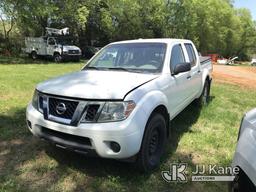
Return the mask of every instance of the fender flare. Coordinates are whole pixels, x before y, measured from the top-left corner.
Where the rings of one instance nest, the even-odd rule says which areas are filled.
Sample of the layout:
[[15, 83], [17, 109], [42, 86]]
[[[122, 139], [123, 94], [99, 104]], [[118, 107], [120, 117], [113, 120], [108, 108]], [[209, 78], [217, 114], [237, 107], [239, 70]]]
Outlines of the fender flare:
[[[143, 96], [144, 97], [140, 99], [138, 104], [137, 106], [142, 109], [143, 113], [144, 113], [146, 118], [142, 121], [144, 121], [144, 126], [143, 126], [141, 131], [142, 137], [143, 138], [145, 131], [147, 123], [153, 112], [156, 109], [160, 106], [161, 106], [165, 107], [168, 114], [168, 118], [169, 120], [168, 102], [168, 100], [166, 96], [160, 91], [154, 90], [156, 91], [151, 91], [147, 94]], [[169, 122], [170, 121], [166, 122], [168, 127], [169, 128]], [[167, 131], [167, 136], [169, 133], [169, 129]]]
[[31, 55], [32, 52], [36, 52], [37, 54], [37, 49], [33, 48], [32, 49], [30, 53]]
[[57, 51], [54, 51], [53, 54], [53, 56], [57, 54], [61, 55], [61, 53]]
[[208, 79], [211, 86], [211, 84], [212, 78], [210, 74], [207, 72], [203, 72], [202, 79], [202, 85], [200, 91], [198, 96], [197, 94], [197, 98], [199, 98], [201, 95], [203, 91], [206, 80]]
[[159, 106], [163, 105], [167, 110], [168, 112], [168, 100], [166, 96], [160, 91], [154, 90], [156, 91], [151, 91], [142, 98], [139, 103], [140, 106], [145, 113], [148, 118], [149, 118], [153, 111]]

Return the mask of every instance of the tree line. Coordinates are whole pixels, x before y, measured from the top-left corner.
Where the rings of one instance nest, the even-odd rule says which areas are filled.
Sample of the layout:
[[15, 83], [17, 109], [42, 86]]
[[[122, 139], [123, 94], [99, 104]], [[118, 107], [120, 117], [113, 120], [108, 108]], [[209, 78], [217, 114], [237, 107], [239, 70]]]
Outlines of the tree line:
[[225, 57], [238, 56], [242, 59], [249, 59], [250, 55], [256, 52], [256, 23], [252, 18], [250, 11], [246, 9], [238, 9], [234, 8], [232, 0], [129, 0], [39, 0], [35, 1], [31, 0], [0, 0], [0, 46], [1, 50], [8, 50], [11, 52], [19, 52], [23, 44], [25, 36], [40, 36], [45, 34], [45, 27], [51, 27], [58, 28], [69, 27], [71, 33], [77, 44], [82, 47], [93, 43], [100, 47], [110, 42], [121, 40], [144, 38], [183, 38], [190, 39], [194, 42], [201, 53], [218, 53]]

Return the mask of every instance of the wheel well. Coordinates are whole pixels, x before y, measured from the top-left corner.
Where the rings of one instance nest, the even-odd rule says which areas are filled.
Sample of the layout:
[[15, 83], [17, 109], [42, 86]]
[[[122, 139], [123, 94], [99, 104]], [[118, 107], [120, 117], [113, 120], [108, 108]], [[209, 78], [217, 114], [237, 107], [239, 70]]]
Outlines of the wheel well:
[[167, 128], [166, 126], [167, 131], [167, 135], [169, 138], [169, 131], [170, 119], [169, 114], [167, 109], [164, 105], [160, 105], [156, 107], [151, 114], [152, 115], [153, 113], [157, 113], [162, 114], [166, 121], [166, 122]]
[[245, 191], [255, 191], [256, 189], [255, 185], [254, 184], [251, 179], [247, 174], [240, 166], [236, 166], [238, 169], [239, 167], [239, 177], [238, 177], [240, 181], [240, 185], [242, 185], [242, 188], [245, 188]]
[[210, 82], [210, 78], [211, 77], [207, 76], [205, 81], [206, 81]]
[[54, 55], [55, 56], [56, 55], [60, 55], [60, 53], [58, 52], [54, 52], [53, 56]]
[[211, 88], [212, 80], [209, 75], [206, 77], [206, 82], [207, 80], [209, 84], [209, 88], [210, 86]]

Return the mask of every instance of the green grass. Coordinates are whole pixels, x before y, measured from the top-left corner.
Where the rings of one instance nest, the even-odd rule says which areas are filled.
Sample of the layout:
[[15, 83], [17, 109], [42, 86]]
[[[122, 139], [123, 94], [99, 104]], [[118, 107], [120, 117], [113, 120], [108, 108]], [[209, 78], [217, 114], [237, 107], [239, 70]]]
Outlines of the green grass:
[[161, 171], [168, 170], [170, 163], [177, 162], [184, 162], [189, 164], [189, 169], [193, 169], [196, 164], [207, 164], [230, 165], [235, 148], [238, 130], [241, 118], [245, 112], [256, 106], [256, 91], [230, 85], [213, 83], [212, 94], [212, 99], [209, 105], [201, 110], [191, 105], [171, 122], [171, 134], [165, 156], [163, 158], [160, 168], [151, 174], [141, 174], [130, 164], [117, 161], [97, 158], [91, 158], [78, 154], [61, 150], [54, 147], [47, 143], [32, 137], [26, 126], [25, 119], [25, 113], [26, 105], [30, 100], [36, 84], [51, 77], [73, 71], [77, 71], [82, 67], [82, 63], [78, 64], [71, 63], [59, 64], [49, 64], [18, 64], [0, 65], [0, 192], [7, 191], [98, 191], [173, 191], [181, 192], [186, 191], [207, 191], [211, 192], [220, 191], [218, 192], [227, 191], [227, 184], [218, 182], [208, 183], [195, 183], [189, 182], [185, 184], [175, 183], [166, 183], [161, 176]]

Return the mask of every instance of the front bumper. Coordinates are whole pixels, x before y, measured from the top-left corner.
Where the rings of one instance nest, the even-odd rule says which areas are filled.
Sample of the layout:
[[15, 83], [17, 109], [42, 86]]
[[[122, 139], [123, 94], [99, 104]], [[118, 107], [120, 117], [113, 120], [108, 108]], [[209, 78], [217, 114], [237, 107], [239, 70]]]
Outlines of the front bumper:
[[[38, 111], [29, 103], [26, 113], [27, 123], [30, 131], [36, 136], [49, 141], [60, 147], [87, 154], [90, 154], [94, 152], [101, 157], [108, 158], [121, 159], [128, 158], [133, 156], [139, 152], [143, 136], [144, 127], [145, 127], [147, 119], [144, 112], [140, 110], [133, 111], [134, 113], [129, 116], [126, 120], [118, 122], [100, 123], [84, 123], [80, 124], [76, 127], [62, 124], [47, 120], [44, 119], [43, 114]], [[111, 146], [112, 141], [120, 145], [120, 151], [114, 152]]]
[[78, 55], [62, 54], [62, 60], [66, 61], [71, 60], [80, 60], [81, 59], [81, 55], [80, 54]]

